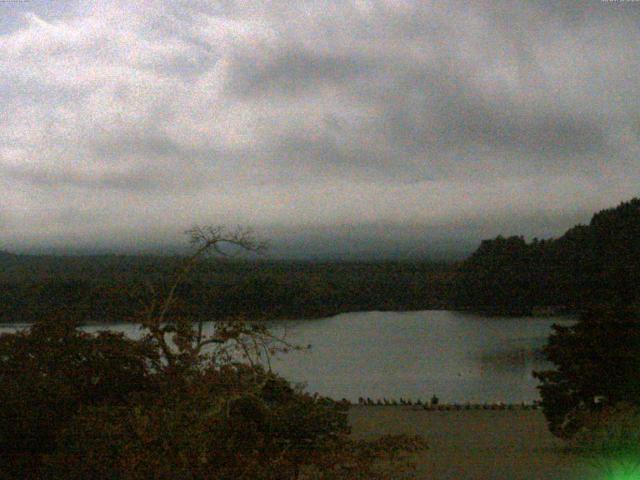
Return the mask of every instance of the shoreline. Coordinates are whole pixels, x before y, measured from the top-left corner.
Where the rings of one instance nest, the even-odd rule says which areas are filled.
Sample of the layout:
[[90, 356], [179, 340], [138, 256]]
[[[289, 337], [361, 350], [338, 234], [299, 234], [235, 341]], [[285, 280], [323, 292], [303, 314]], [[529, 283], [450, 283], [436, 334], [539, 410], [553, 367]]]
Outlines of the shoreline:
[[[270, 316], [266, 315], [256, 315], [251, 321], [259, 322], [282, 321], [307, 321], [327, 319], [342, 315], [376, 312], [385, 313], [408, 313], [428, 311], [448, 311], [477, 316], [485, 316], [489, 318], [507, 318], [512, 319], [525, 318], [529, 320], [547, 320], [554, 317], [571, 319], [576, 317], [576, 313], [568, 312], [540, 315], [502, 311], [485, 311], [481, 309], [463, 308], [450, 308], [441, 305], [433, 306], [422, 307], [398, 308], [373, 308], [365, 310], [328, 310], [324, 312], [312, 312], [304, 314], [286, 314]], [[79, 324], [83, 326], [131, 324], [141, 324], [142, 321], [122, 319], [118, 320], [107, 319], [83, 321]], [[36, 321], [21, 321], [13, 319], [0, 319], [0, 326], [27, 326], [32, 325]], [[230, 316], [229, 317], [205, 320], [205, 322], [220, 322], [232, 320], [235, 318]], [[197, 319], [191, 321], [197, 323]]]
[[508, 411], [519, 410], [528, 411], [541, 409], [541, 400], [536, 400], [529, 402], [506, 403], [504, 402], [486, 402], [478, 403], [466, 402], [442, 403], [432, 404], [428, 402], [405, 400], [401, 398], [399, 399], [385, 399], [386, 403], [380, 400], [363, 399], [356, 403], [343, 399], [339, 402], [353, 407], [402, 407], [417, 411], [466, 411], [489, 410], [499, 411], [510, 410]]

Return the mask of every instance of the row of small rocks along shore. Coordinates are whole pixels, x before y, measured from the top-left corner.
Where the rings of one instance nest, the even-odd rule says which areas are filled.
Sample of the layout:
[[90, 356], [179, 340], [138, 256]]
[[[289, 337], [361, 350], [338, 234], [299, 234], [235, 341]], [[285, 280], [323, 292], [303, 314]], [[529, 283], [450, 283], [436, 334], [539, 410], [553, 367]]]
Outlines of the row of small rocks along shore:
[[507, 404], [503, 402], [487, 403], [440, 403], [435, 397], [430, 401], [415, 400], [399, 398], [399, 399], [374, 399], [359, 397], [357, 404], [353, 404], [344, 398], [341, 403], [364, 406], [411, 406], [430, 411], [478, 410], [536, 410], [540, 408], [540, 401], [512, 403]]

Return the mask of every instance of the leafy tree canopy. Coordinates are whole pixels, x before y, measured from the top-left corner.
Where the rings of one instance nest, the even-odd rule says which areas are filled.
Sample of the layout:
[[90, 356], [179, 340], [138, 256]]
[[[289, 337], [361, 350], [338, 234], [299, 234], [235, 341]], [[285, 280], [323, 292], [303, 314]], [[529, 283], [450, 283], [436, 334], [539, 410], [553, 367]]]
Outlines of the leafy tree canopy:
[[533, 373], [541, 381], [540, 390], [543, 402], [543, 410], [552, 432], [560, 437], [571, 437], [584, 425], [583, 420], [592, 412], [621, 403], [640, 406], [640, 311], [638, 304], [593, 305], [582, 314], [580, 320], [573, 326], [554, 326], [554, 330], [544, 351], [548, 359], [556, 365], [554, 370]]
[[214, 332], [206, 336], [200, 323], [168, 313], [176, 306], [179, 288], [200, 258], [210, 251], [226, 254], [223, 244], [255, 252], [260, 246], [247, 231], [229, 232], [223, 229], [193, 229], [194, 251], [162, 292], [150, 285], [148, 302], [140, 320], [146, 333], [140, 340], [131, 340], [112, 332], [86, 333], [64, 315], [41, 321], [24, 331], [0, 336], [0, 467], [0, 478], [144, 480], [148, 479], [257, 480], [406, 478], [410, 471], [397, 462], [390, 465], [383, 461], [403, 459], [410, 452], [425, 447], [422, 439], [406, 437], [384, 437], [371, 443], [351, 440], [345, 404], [300, 391], [262, 365], [269, 356], [296, 347], [272, 336], [263, 324], [250, 324], [240, 320], [217, 323]]
[[640, 198], [635, 198], [616, 207], [596, 213], [589, 224], [574, 226], [558, 239], [525, 241], [523, 237], [498, 237], [492, 240], [484, 240], [480, 246], [460, 267], [453, 301], [458, 306], [482, 309], [494, 309], [518, 314], [529, 313], [535, 306], [563, 306], [570, 311], [579, 311], [587, 305], [613, 302], [626, 303], [637, 301], [640, 290]]

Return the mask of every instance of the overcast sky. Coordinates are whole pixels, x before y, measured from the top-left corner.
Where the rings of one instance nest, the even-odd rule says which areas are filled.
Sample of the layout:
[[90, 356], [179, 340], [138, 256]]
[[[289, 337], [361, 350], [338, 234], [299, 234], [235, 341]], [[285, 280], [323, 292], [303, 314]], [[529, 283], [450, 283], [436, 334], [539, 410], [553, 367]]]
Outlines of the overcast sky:
[[194, 224], [247, 224], [273, 239], [277, 255], [368, 252], [415, 253], [448, 245], [457, 250], [498, 233], [544, 237], [559, 234], [577, 222], [587, 222], [592, 212], [640, 194], [640, 3], [589, 1], [351, 1], [106, 1], [86, 2], [0, 1], [0, 244], [18, 251], [47, 248], [128, 250], [178, 242], [182, 231]]

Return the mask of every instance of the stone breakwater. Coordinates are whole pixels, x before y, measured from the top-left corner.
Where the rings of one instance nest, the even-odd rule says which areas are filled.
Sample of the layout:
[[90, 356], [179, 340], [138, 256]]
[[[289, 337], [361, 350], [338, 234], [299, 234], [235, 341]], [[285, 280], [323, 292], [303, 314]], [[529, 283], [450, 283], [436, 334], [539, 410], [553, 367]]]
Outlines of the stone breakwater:
[[374, 399], [361, 397], [356, 404], [344, 399], [340, 402], [351, 405], [368, 406], [407, 406], [422, 410], [433, 411], [477, 410], [536, 410], [542, 407], [540, 401], [513, 403], [507, 404], [503, 402], [487, 403], [442, 403], [430, 401], [415, 400], [399, 398], [400, 399]]

